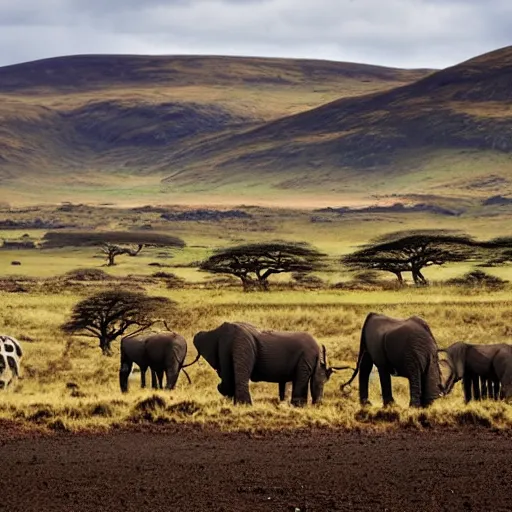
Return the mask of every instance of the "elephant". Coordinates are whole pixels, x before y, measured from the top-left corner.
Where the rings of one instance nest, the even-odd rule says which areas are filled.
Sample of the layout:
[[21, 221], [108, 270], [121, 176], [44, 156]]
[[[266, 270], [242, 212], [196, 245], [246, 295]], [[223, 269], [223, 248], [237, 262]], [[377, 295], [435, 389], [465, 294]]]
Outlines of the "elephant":
[[20, 362], [23, 355], [23, 352], [19, 341], [11, 336], [5, 335], [0, 335], [0, 389], [4, 389], [8, 387], [14, 379], [19, 377], [20, 371]]
[[374, 365], [377, 367], [380, 379], [384, 407], [394, 402], [392, 392], [391, 375], [404, 377], [409, 380], [410, 388], [410, 407], [427, 407], [442, 394], [440, 371], [438, 361], [437, 344], [427, 323], [421, 318], [414, 316], [404, 319], [395, 319], [382, 314], [372, 312], [367, 315], [362, 328], [359, 353], [356, 368], [349, 381], [340, 386], [341, 392], [352, 382], [359, 372], [359, 396], [361, 405], [369, 405], [368, 392], [370, 374]]
[[187, 352], [187, 342], [182, 336], [173, 332], [159, 332], [125, 337], [121, 341], [121, 361], [119, 375], [120, 387], [122, 392], [128, 392], [128, 379], [134, 362], [141, 368], [141, 388], [146, 386], [145, 376], [147, 368], [151, 368], [152, 386], [155, 389], [163, 387], [163, 375], [166, 374], [166, 389], [174, 389], [181, 369], [191, 383], [190, 378], [183, 368], [193, 365], [200, 358], [199, 353], [192, 363], [184, 365]]
[[216, 371], [221, 380], [217, 387], [218, 391], [224, 396], [233, 399], [235, 404], [252, 404], [249, 388], [249, 381], [257, 382], [261, 381], [279, 383], [280, 398], [284, 399], [285, 383], [292, 381], [291, 404], [297, 406], [306, 405], [308, 398], [308, 383], [310, 388], [313, 404], [319, 403], [323, 396], [324, 385], [329, 379], [334, 370], [346, 368], [328, 368], [326, 364], [326, 352], [309, 333], [303, 332], [260, 331], [252, 325], [242, 322], [225, 322], [214, 330], [198, 332], [194, 337], [193, 343], [198, 352]]
[[[444, 392], [448, 394], [456, 383], [462, 379], [465, 403], [467, 403], [473, 399], [478, 400], [488, 397], [498, 399], [500, 394], [500, 379], [494, 368], [493, 362], [497, 354], [504, 348], [500, 360], [506, 356], [508, 345], [503, 343], [486, 345], [471, 344], [464, 342], [457, 342], [446, 348], [438, 351], [446, 354], [446, 358], [440, 361]], [[506, 371], [500, 367], [500, 375]]]
[[507, 344], [503, 344], [496, 354], [493, 360], [493, 373], [499, 381], [501, 388], [500, 393], [500, 397], [508, 401], [508, 400], [512, 399], [512, 346]]

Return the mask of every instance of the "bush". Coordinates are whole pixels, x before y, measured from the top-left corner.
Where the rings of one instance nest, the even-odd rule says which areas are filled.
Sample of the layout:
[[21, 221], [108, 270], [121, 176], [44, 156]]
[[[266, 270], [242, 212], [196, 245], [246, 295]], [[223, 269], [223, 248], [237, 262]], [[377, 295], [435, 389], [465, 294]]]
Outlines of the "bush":
[[310, 288], [318, 288], [322, 287], [326, 284], [322, 279], [317, 276], [305, 273], [296, 272], [291, 275], [293, 281], [298, 284]]
[[446, 284], [453, 286], [478, 287], [483, 287], [496, 289], [503, 288], [509, 282], [496, 276], [491, 275], [481, 270], [474, 270], [465, 274], [461, 277], [449, 279]]
[[66, 280], [85, 281], [102, 281], [111, 280], [114, 278], [103, 270], [96, 268], [79, 268], [67, 272], [61, 277]]

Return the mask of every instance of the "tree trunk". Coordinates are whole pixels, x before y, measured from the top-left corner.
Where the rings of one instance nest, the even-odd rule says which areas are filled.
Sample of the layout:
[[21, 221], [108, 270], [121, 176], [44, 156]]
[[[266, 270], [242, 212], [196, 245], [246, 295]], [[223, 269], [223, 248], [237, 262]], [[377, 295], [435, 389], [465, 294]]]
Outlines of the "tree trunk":
[[419, 268], [417, 272], [419, 279], [420, 277], [421, 283], [421, 284], [426, 285], [428, 285], [428, 282], [421, 272], [421, 271]]
[[250, 291], [251, 286], [251, 282], [249, 278], [246, 276], [239, 276], [242, 282], [243, 287], [243, 291], [246, 292]]
[[115, 252], [109, 252], [108, 255], [108, 262], [107, 266], [113, 266], [115, 265], [115, 261], [114, 261], [116, 254]]
[[99, 345], [103, 355], [107, 356], [111, 356], [112, 355], [111, 346], [111, 342], [106, 336], [102, 336], [100, 339], [100, 343]]
[[412, 276], [415, 284], [418, 286], [424, 286], [428, 285], [427, 281], [426, 280], [422, 274], [419, 268], [413, 268], [411, 272], [412, 272]]
[[403, 277], [401, 272], [399, 271], [395, 271], [397, 272], [391, 272], [395, 274], [400, 285], [403, 285], [404, 283]]

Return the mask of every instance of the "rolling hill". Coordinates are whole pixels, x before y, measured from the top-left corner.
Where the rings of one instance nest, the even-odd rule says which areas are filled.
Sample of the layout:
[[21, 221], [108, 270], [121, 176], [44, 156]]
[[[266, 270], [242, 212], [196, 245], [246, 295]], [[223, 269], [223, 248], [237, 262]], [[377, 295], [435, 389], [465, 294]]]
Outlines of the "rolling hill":
[[72, 188], [87, 199], [147, 201], [149, 197], [168, 201], [188, 192], [207, 201], [216, 196], [280, 198], [303, 194], [347, 197], [398, 194], [447, 194], [467, 197], [512, 193], [512, 46], [476, 58], [441, 71], [392, 69], [358, 64], [300, 60], [224, 57], [79, 56], [50, 59], [0, 68], [0, 189], [9, 193], [12, 201], [44, 199], [50, 201], [70, 198]]
[[218, 180], [221, 173], [228, 179], [250, 180], [253, 170], [257, 168], [259, 179], [269, 179], [275, 187], [286, 189], [305, 188], [354, 191], [378, 189], [383, 192], [401, 192], [441, 191], [448, 186], [461, 195], [487, 194], [491, 192], [512, 192], [512, 47], [508, 47], [432, 74], [411, 84], [354, 98], [344, 98], [301, 113], [276, 120], [211, 143], [206, 142], [194, 148], [194, 159], [186, 152], [174, 160], [174, 166], [183, 165], [183, 170], [170, 175], [167, 182], [178, 183], [194, 179], [195, 160], [200, 158], [203, 179], [209, 172]]
[[[123, 187], [129, 181], [135, 189], [147, 187], [158, 191], [160, 179], [169, 173], [168, 161], [177, 153], [189, 151], [202, 141], [233, 133], [318, 106], [336, 98], [355, 96], [389, 89], [412, 82], [429, 74], [430, 70], [405, 70], [366, 65], [322, 61], [231, 57], [167, 57], [88, 55], [49, 59], [0, 68], [0, 187], [16, 200], [21, 196], [39, 198], [41, 190], [54, 190], [57, 198], [72, 186], [89, 190], [91, 194]], [[31, 191], [34, 176], [39, 184]]]

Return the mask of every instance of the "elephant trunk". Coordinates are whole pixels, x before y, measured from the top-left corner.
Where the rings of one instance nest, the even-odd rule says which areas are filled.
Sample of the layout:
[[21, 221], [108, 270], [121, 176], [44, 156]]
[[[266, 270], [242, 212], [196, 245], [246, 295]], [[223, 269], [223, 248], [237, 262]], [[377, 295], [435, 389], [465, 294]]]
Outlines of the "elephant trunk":
[[121, 392], [126, 393], [128, 390], [128, 379], [130, 372], [126, 372], [121, 369], [119, 373], [119, 379]]
[[131, 372], [132, 366], [133, 363], [124, 361], [123, 362], [122, 360], [121, 365], [119, 372], [119, 380], [121, 392], [126, 393], [128, 390], [128, 379]]
[[441, 379], [438, 361], [437, 358], [437, 352], [431, 358], [429, 364], [427, 376], [425, 383], [423, 406], [428, 406], [435, 400], [439, 398], [442, 394], [443, 387], [441, 383]]

